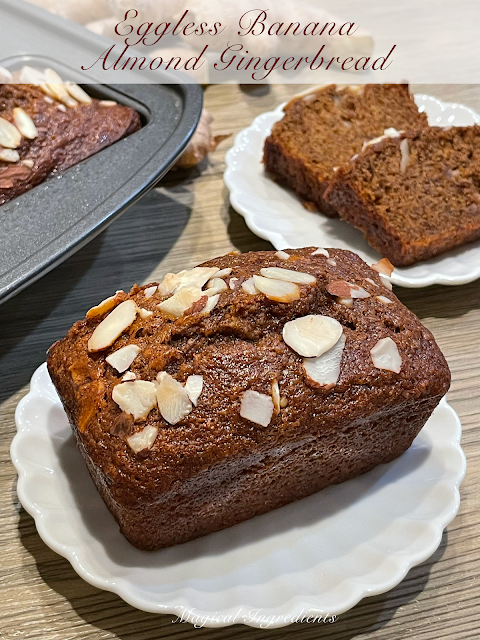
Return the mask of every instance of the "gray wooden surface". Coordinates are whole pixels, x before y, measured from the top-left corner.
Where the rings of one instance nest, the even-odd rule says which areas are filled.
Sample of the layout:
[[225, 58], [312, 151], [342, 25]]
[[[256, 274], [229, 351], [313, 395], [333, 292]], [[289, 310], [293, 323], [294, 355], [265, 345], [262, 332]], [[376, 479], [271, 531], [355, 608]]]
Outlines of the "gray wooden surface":
[[[459, 515], [445, 532], [440, 548], [428, 561], [412, 569], [401, 584], [386, 594], [366, 599], [331, 625], [297, 624], [284, 629], [261, 631], [239, 626], [221, 630], [195, 629], [189, 624], [172, 623], [173, 615], [158, 616], [135, 610], [115, 595], [97, 590], [78, 577], [67, 561], [50, 550], [39, 538], [32, 518], [21, 508], [15, 492], [16, 475], [9, 457], [9, 445], [15, 432], [14, 407], [26, 392], [32, 371], [44, 361], [46, 349], [95, 303], [119, 288], [129, 288], [132, 283], [149, 281], [168, 271], [177, 271], [236, 248], [242, 251], [269, 248], [269, 244], [250, 233], [240, 216], [228, 206], [228, 194], [222, 180], [224, 152], [232, 141], [225, 141], [202, 168], [176, 174], [170, 173], [159, 186], [75, 256], [0, 308], [0, 521], [1, 525], [0, 584], [0, 640], [41, 638], [45, 640], [98, 639], [147, 640], [161, 638], [286, 638], [346, 640], [352, 638], [381, 640], [418, 639], [426, 640], [479, 638], [480, 612], [476, 602], [480, 592], [477, 575], [480, 564], [480, 500], [477, 493], [480, 471], [480, 282], [453, 288], [436, 286], [421, 290], [396, 289], [398, 296], [431, 328], [451, 367], [454, 381], [448, 399], [461, 417], [464, 429], [463, 444], [469, 466], [462, 490], [462, 503]], [[215, 118], [215, 133], [236, 133], [258, 114], [273, 107], [302, 87], [264, 87], [210, 86], [206, 91], [206, 104]], [[414, 88], [442, 98], [465, 103], [480, 111], [480, 86], [437, 86]]]

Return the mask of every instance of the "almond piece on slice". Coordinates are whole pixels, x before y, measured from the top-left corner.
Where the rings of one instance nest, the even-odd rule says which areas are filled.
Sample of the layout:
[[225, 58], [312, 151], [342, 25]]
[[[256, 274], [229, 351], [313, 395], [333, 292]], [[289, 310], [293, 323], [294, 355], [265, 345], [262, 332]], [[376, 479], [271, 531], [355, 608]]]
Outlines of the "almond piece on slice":
[[284, 251], [280, 250], [275, 253], [275, 256], [282, 260], [286, 260], [285, 261], [289, 260], [290, 256], [289, 254]]
[[322, 386], [328, 386], [337, 384], [340, 373], [340, 366], [343, 352], [346, 340], [345, 335], [342, 335], [335, 345], [321, 356], [312, 358], [304, 358], [303, 365], [306, 376], [316, 383]]
[[285, 323], [283, 330], [283, 338], [286, 344], [292, 348], [298, 354], [305, 357], [317, 357], [329, 350], [335, 345], [342, 335], [343, 331], [343, 326], [336, 320], [328, 316], [318, 315], [307, 315]]
[[[211, 296], [221, 292], [228, 289], [227, 285], [223, 279], [216, 277], [207, 282], [207, 285], [205, 289], [205, 293], [209, 296]], [[219, 274], [215, 274], [216, 276]]]
[[20, 146], [22, 137], [20, 132], [14, 125], [4, 118], [0, 117], [0, 146], [5, 148], [14, 149], [18, 148]]
[[159, 409], [162, 416], [169, 424], [174, 425], [176, 424], [190, 413], [193, 407], [192, 402], [186, 389], [176, 380], [172, 376], [165, 372], [161, 372], [163, 376], [157, 375], [158, 386], [156, 391], [157, 395], [157, 400]]
[[264, 427], [268, 426], [271, 420], [274, 409], [274, 405], [272, 397], [252, 390], [247, 390], [242, 395], [240, 415], [251, 422], [258, 424]]
[[141, 451], [145, 449], [150, 449], [153, 445], [158, 434], [158, 428], [153, 426], [154, 425], [150, 425], [145, 427], [140, 431], [133, 434], [127, 438], [127, 442], [130, 447], [135, 453], [139, 453]]
[[160, 309], [162, 311], [174, 317], [178, 318], [182, 316], [193, 304], [195, 302], [206, 294], [199, 287], [193, 286], [191, 287], [185, 287], [181, 288], [169, 298], [165, 300], [157, 305]]
[[124, 374], [124, 375], [121, 380], [124, 381], [129, 381], [136, 380], [136, 375], [134, 372], [128, 371]]
[[401, 160], [400, 165], [400, 169], [401, 173], [404, 173], [408, 164], [410, 156], [408, 138], [403, 138], [400, 144]]
[[349, 307], [349, 308], [353, 306], [353, 298], [347, 297], [349, 298], [341, 297], [337, 297], [336, 300], [336, 302], [344, 306]]
[[313, 251], [311, 255], [323, 255], [328, 258], [329, 258], [329, 251], [323, 248], [317, 248], [317, 249]]
[[225, 268], [215, 273], [215, 278], [222, 278], [230, 274], [232, 270], [232, 268]]
[[158, 287], [158, 290], [161, 296], [164, 296], [172, 294], [180, 283], [180, 280], [177, 274], [171, 273], [167, 273]]
[[313, 284], [316, 282], [316, 278], [310, 274], [278, 267], [267, 267], [260, 270], [261, 276], [268, 278], [301, 284]]
[[202, 391], [203, 387], [203, 375], [189, 375], [185, 383], [184, 387], [192, 403], [197, 406], [198, 399]]
[[242, 289], [247, 293], [250, 295], [255, 295], [259, 293], [259, 291], [255, 285], [254, 277], [250, 277], [241, 284]]
[[88, 310], [86, 314], [86, 318], [91, 318], [101, 314], [105, 313], [114, 307], [116, 303], [116, 294], [105, 299], [97, 305]]
[[329, 282], [326, 288], [327, 292], [334, 296], [338, 296], [344, 298], [351, 298], [350, 294], [351, 290], [349, 283], [344, 280], [334, 280], [336, 281]]
[[12, 112], [13, 116], [14, 123], [17, 128], [24, 137], [31, 140], [35, 139], [38, 135], [37, 129], [33, 121], [29, 115], [20, 107], [15, 107]]
[[393, 304], [393, 301], [385, 296], [381, 295], [375, 297], [380, 301], [385, 304]]
[[2, 160], [6, 162], [12, 162], [14, 163], [19, 161], [20, 157], [18, 151], [17, 151], [13, 149], [1, 149], [0, 152], [0, 160]]
[[80, 86], [75, 83], [71, 82], [65, 82], [65, 88], [71, 97], [81, 103], [86, 104], [92, 104], [92, 99]]
[[363, 288], [357, 285], [349, 283], [350, 289], [350, 297], [354, 299], [357, 298], [367, 298], [371, 297], [370, 293], [369, 293]]
[[394, 267], [390, 261], [386, 258], [383, 258], [379, 261], [371, 265], [371, 268], [376, 271], [380, 274], [390, 277], [394, 269]]
[[133, 344], [129, 344], [113, 352], [106, 357], [106, 362], [116, 369], [120, 373], [122, 373], [128, 369], [136, 357], [140, 352], [141, 348]]
[[[279, 302], [288, 303], [300, 299], [300, 289], [295, 283], [288, 281], [280, 280], [254, 275], [253, 278], [256, 289], [265, 295], [269, 299]], [[245, 282], [242, 284], [242, 288], [247, 283]]]
[[281, 406], [280, 405], [280, 394], [278, 382], [276, 379], [272, 381], [271, 388], [271, 393], [274, 406], [276, 412], [277, 414], [280, 410]]
[[88, 342], [88, 350], [93, 352], [102, 350], [112, 345], [115, 341], [135, 320], [137, 313], [137, 308], [134, 300], [126, 300], [118, 305], [95, 329]]
[[371, 357], [375, 368], [392, 371], [396, 373], [399, 373], [401, 369], [402, 360], [395, 342], [389, 337], [380, 339], [370, 351]]
[[141, 319], [147, 319], [153, 315], [153, 311], [148, 310], [143, 308], [138, 308], [138, 314]]
[[380, 274], [380, 276], [379, 276], [382, 283], [388, 290], [392, 291], [393, 289], [392, 285], [389, 279], [385, 276]]
[[219, 269], [215, 267], [195, 267], [192, 269], [180, 272], [176, 274], [180, 281], [176, 290], [186, 287], [195, 287], [202, 288], [206, 282], [216, 275]]
[[157, 405], [156, 386], [154, 382], [139, 380], [134, 380], [120, 383], [113, 387], [112, 396], [113, 401], [126, 413], [132, 414], [135, 420], [146, 418], [150, 411]]
[[148, 299], [152, 297], [155, 293], [157, 291], [158, 287], [157, 285], [154, 285], [145, 289], [144, 290], [144, 295], [146, 299]]
[[221, 294], [215, 294], [217, 295], [210, 296], [207, 301], [204, 307], [201, 311], [203, 313], [210, 313], [215, 307], [218, 302], [220, 295]]

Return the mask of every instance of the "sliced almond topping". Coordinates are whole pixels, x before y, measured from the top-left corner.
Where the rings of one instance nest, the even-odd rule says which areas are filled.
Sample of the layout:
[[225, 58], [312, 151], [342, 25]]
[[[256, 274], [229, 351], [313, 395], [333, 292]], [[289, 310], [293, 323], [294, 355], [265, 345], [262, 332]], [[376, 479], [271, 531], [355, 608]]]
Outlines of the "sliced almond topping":
[[310, 274], [302, 272], [285, 269], [277, 267], [269, 267], [260, 269], [261, 276], [268, 278], [301, 284], [313, 284], [316, 282], [316, 278]]
[[65, 87], [70, 96], [74, 99], [81, 103], [86, 104], [91, 104], [92, 100], [90, 96], [78, 85], [72, 82], [66, 82]]
[[99, 351], [111, 346], [120, 335], [132, 324], [136, 317], [137, 313], [137, 308], [134, 300], [126, 300], [118, 305], [95, 329], [88, 342], [88, 350], [92, 352]]
[[203, 375], [189, 375], [185, 383], [185, 389], [192, 403], [197, 407], [197, 402], [203, 388]]
[[366, 281], [375, 286], [377, 286], [377, 284], [373, 279], [369, 278], [365, 278], [366, 280]]
[[203, 309], [202, 308], [202, 313], [210, 313], [215, 307], [218, 302], [220, 296], [221, 295], [217, 294], [216, 295], [210, 296], [207, 301]]
[[32, 168], [34, 167], [34, 161], [30, 159], [25, 159], [21, 161], [21, 164], [31, 169]]
[[250, 277], [250, 278], [244, 281], [241, 286], [244, 291], [251, 295], [255, 295], [259, 293], [259, 291], [255, 285], [254, 277]]
[[154, 295], [158, 288], [159, 287], [155, 285], [150, 287], [149, 287], [144, 290], [144, 294], [145, 298], [149, 299], [150, 298]]
[[97, 305], [88, 310], [86, 314], [86, 318], [91, 318], [101, 314], [105, 313], [114, 307], [116, 303], [116, 295], [109, 297], [105, 299]]
[[317, 249], [313, 251], [311, 255], [323, 255], [329, 258], [329, 251], [323, 248], [317, 248]]
[[386, 276], [380, 275], [380, 279], [383, 285], [386, 288], [391, 291], [394, 290], [390, 281]]
[[[288, 303], [296, 300], [300, 298], [300, 290], [296, 284], [289, 281], [280, 280], [254, 275], [253, 278], [255, 287], [269, 299], [279, 302]], [[245, 283], [241, 284], [244, 288]]]
[[0, 77], [9, 81], [13, 79], [13, 75], [12, 74], [9, 70], [2, 66], [0, 66]]
[[180, 284], [178, 285], [177, 290], [184, 287], [193, 287], [191, 286], [202, 288], [208, 280], [218, 273], [219, 269], [215, 267], [195, 267], [187, 271], [183, 271], [177, 274], [180, 280]]
[[288, 404], [288, 401], [286, 397], [284, 396], [283, 395], [280, 399], [280, 408], [286, 408]]
[[343, 326], [336, 320], [328, 316], [318, 315], [307, 315], [285, 323], [283, 330], [283, 338], [286, 344], [301, 356], [308, 357], [316, 357], [320, 356], [334, 346], [340, 338], [343, 332]]
[[206, 287], [205, 292], [208, 296], [211, 296], [221, 292], [228, 289], [227, 285], [223, 279], [216, 277], [210, 280], [209, 280]]
[[328, 258], [326, 261], [326, 263], [330, 265], [335, 267], [337, 264], [335, 260], [331, 258]]
[[261, 426], [266, 427], [269, 425], [274, 411], [274, 404], [271, 396], [268, 396], [252, 390], [248, 390], [243, 393], [241, 403], [240, 413], [241, 417]]
[[40, 85], [45, 82], [45, 80], [43, 72], [26, 65], [21, 70], [19, 78], [19, 83], [23, 84], [27, 84]]
[[404, 138], [400, 143], [401, 160], [400, 165], [400, 172], [404, 173], [408, 164], [410, 156], [408, 139]]
[[53, 104], [54, 102], [53, 98], [51, 96], [47, 95], [44, 96], [44, 101], [48, 103], [49, 104]]
[[136, 380], [136, 375], [134, 372], [128, 371], [127, 371], [122, 378], [122, 381], [129, 381]]
[[353, 305], [353, 298], [347, 297], [349, 298], [341, 297], [337, 297], [335, 301], [342, 305], [348, 307], [352, 307]]
[[395, 342], [389, 337], [378, 340], [376, 344], [370, 351], [371, 356], [374, 366], [379, 369], [392, 371], [399, 374], [401, 368], [402, 360]]
[[18, 151], [11, 149], [1, 149], [0, 152], [0, 160], [2, 160], [6, 162], [17, 162], [21, 159], [20, 158]]
[[[169, 424], [175, 425], [192, 411], [193, 406], [187, 391], [179, 382], [166, 372], [161, 372], [165, 375], [161, 375], [157, 389], [157, 400], [159, 409], [162, 416]], [[157, 375], [157, 380], [160, 378]]]
[[176, 318], [183, 316], [184, 312], [188, 310], [195, 302], [206, 294], [199, 288], [195, 286], [190, 287], [185, 287], [180, 289], [169, 298], [157, 305], [164, 312]]
[[280, 394], [278, 382], [276, 379], [272, 381], [271, 389], [271, 393], [274, 406], [276, 412], [278, 413], [280, 410]]
[[69, 107], [74, 107], [78, 105], [77, 101], [70, 96], [61, 78], [54, 70], [47, 68], [44, 73], [45, 85], [48, 93], [53, 97]]
[[343, 334], [335, 345], [321, 356], [312, 358], [304, 358], [303, 365], [306, 376], [316, 383], [323, 386], [335, 385], [340, 375], [340, 366], [346, 339]]
[[371, 268], [376, 271], [380, 274], [390, 277], [393, 273], [394, 267], [390, 261], [386, 258], [383, 258], [379, 261], [371, 265]]
[[64, 113], [66, 113], [67, 110], [65, 105], [63, 104], [58, 104], [57, 109], [63, 112]]
[[349, 283], [350, 289], [350, 297], [354, 299], [357, 298], [367, 298], [371, 297], [369, 293], [363, 288], [357, 285]]
[[140, 431], [128, 437], [127, 438], [127, 442], [131, 449], [136, 453], [137, 453], [145, 449], [149, 449], [152, 447], [155, 440], [158, 434], [158, 428], [151, 425], [145, 427]]
[[0, 117], [0, 146], [11, 149], [15, 149], [19, 147], [21, 143], [21, 133], [14, 125], [4, 118]]
[[222, 278], [230, 274], [232, 270], [232, 268], [225, 268], [215, 273], [215, 278]]
[[126, 413], [132, 414], [135, 420], [146, 418], [149, 413], [157, 404], [156, 391], [156, 386], [154, 382], [138, 380], [122, 382], [114, 387], [112, 393], [112, 400]]
[[116, 369], [120, 373], [122, 373], [128, 369], [136, 357], [140, 352], [140, 347], [133, 344], [129, 344], [113, 352], [106, 357], [106, 362]]
[[38, 136], [38, 132], [36, 127], [33, 121], [29, 115], [20, 107], [15, 107], [12, 112], [15, 125], [20, 132], [25, 138], [30, 139], [34, 139]]
[[110, 100], [102, 100], [98, 102], [100, 103], [99, 104], [105, 107], [109, 107], [116, 106], [118, 103], [116, 101]]
[[[239, 278], [234, 277], [229, 280], [229, 288], [232, 290], [236, 289], [235, 288], [235, 284], [238, 279]], [[253, 280], [252, 281], [253, 283]]]
[[393, 304], [393, 301], [390, 299], [382, 295], [377, 296], [375, 297], [380, 301], [385, 304]]
[[344, 280], [337, 280], [329, 283], [326, 288], [327, 292], [334, 296], [338, 296], [344, 298], [351, 298], [351, 288], [349, 284]]
[[161, 296], [171, 295], [180, 284], [180, 280], [177, 274], [171, 273], [167, 273], [158, 287], [158, 290]]
[[282, 250], [275, 252], [276, 257], [280, 258], [279, 259], [287, 261], [290, 257], [290, 255], [284, 251], [280, 251]]
[[153, 315], [153, 311], [148, 310], [143, 308], [138, 308], [138, 314], [141, 319], [147, 319]]

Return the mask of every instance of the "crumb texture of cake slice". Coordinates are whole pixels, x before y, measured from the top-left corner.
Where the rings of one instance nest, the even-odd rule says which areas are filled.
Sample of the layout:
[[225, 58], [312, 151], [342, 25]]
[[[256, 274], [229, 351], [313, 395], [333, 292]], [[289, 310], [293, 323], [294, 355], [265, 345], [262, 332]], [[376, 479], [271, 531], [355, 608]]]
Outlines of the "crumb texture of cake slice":
[[[4, 147], [0, 153], [0, 206], [36, 186], [51, 176], [72, 166], [137, 130], [141, 127], [140, 116], [135, 110], [112, 101], [104, 101], [90, 98], [78, 85], [68, 84], [52, 84], [55, 94], [45, 93], [49, 85], [44, 85], [45, 91], [33, 84], [0, 84], [0, 147]], [[72, 95], [66, 91], [67, 85]], [[77, 100], [71, 96], [76, 94]]]
[[415, 132], [409, 132], [368, 145], [362, 153], [345, 167], [339, 170], [325, 197], [342, 218], [362, 231], [368, 243], [396, 266], [407, 266], [480, 238], [480, 126], [475, 125], [467, 127], [430, 128]]
[[286, 105], [284, 117], [272, 127], [272, 131], [265, 141], [263, 158], [265, 171], [280, 184], [294, 191], [307, 208], [318, 211], [330, 217], [337, 216], [335, 207], [324, 200], [324, 193], [339, 167], [348, 162], [356, 154], [361, 152], [364, 142], [383, 134], [385, 129], [393, 128], [398, 130], [419, 129], [428, 126], [426, 114], [419, 112], [407, 85], [384, 85], [346, 86], [329, 85], [305, 95], [293, 99]]
[[141, 549], [155, 549], [180, 543], [230, 526], [366, 472], [401, 455], [408, 448], [450, 385], [450, 371], [432, 335], [402, 303], [382, 280], [385, 264], [371, 268], [352, 252], [312, 247], [292, 250], [225, 255], [176, 274], [167, 274], [162, 282], [133, 287], [129, 294], [121, 291], [89, 310], [49, 352], [48, 368], [94, 482], [127, 539]]

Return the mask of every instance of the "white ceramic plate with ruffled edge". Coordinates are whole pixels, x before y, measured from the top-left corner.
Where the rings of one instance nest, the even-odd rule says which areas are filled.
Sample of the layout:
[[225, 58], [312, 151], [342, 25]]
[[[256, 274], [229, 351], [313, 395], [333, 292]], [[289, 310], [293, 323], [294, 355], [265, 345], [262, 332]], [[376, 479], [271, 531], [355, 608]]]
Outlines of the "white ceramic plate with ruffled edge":
[[[381, 256], [365, 242], [362, 233], [341, 219], [332, 219], [305, 209], [296, 196], [276, 183], [264, 173], [262, 161], [264, 140], [269, 134], [274, 123], [282, 118], [284, 103], [273, 111], [265, 113], [256, 118], [252, 124], [237, 135], [233, 147], [227, 152], [224, 179], [230, 193], [231, 206], [244, 217], [249, 228], [257, 235], [270, 241], [276, 249], [297, 248], [308, 246], [330, 247], [348, 249], [357, 253], [369, 264], [378, 261]], [[421, 262], [413, 266], [395, 269], [391, 278], [392, 283], [406, 287], [422, 287], [434, 284], [455, 285], [465, 284], [480, 277], [480, 241], [476, 241], [427, 261]], [[416, 94], [415, 100], [420, 110], [426, 111], [430, 125], [441, 126], [465, 126], [480, 123], [480, 116], [471, 109], [461, 104], [443, 102], [431, 96]]]
[[399, 583], [411, 567], [427, 559], [439, 546], [443, 530], [454, 517], [459, 507], [459, 488], [467, 465], [460, 445], [461, 425], [456, 414], [444, 398], [409, 450], [396, 460], [359, 477], [233, 527], [176, 547], [154, 552], [139, 551], [125, 540], [93, 484], [75, 444], [66, 416], [44, 364], [33, 375], [30, 392], [19, 403], [16, 413], [17, 433], [11, 445], [11, 456], [19, 475], [17, 491], [22, 505], [35, 519], [38, 532], [46, 544], [69, 561], [79, 575], [94, 586], [114, 592], [136, 608], [152, 612], [169, 613], [203, 626], [222, 627], [236, 622], [258, 627], [282, 627], [301, 616], [335, 616], [349, 609], [364, 597], [385, 592]]

